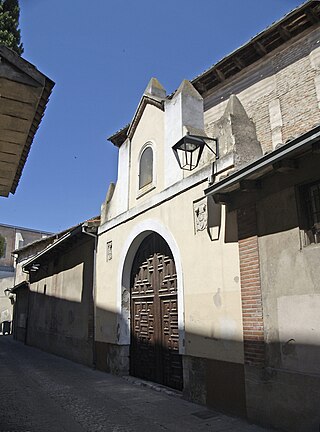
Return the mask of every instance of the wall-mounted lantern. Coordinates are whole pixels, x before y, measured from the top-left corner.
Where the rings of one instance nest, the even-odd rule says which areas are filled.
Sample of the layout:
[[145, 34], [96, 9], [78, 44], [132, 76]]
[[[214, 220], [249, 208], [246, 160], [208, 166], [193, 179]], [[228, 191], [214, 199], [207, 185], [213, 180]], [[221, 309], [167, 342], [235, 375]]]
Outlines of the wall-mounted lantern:
[[[175, 144], [172, 148], [179, 165], [181, 169], [188, 170], [190, 171], [194, 169], [198, 166], [204, 147], [207, 147], [211, 152], [215, 154], [216, 159], [220, 158], [219, 157], [218, 139], [202, 136], [187, 134]], [[206, 141], [215, 141], [215, 149], [211, 148]]]

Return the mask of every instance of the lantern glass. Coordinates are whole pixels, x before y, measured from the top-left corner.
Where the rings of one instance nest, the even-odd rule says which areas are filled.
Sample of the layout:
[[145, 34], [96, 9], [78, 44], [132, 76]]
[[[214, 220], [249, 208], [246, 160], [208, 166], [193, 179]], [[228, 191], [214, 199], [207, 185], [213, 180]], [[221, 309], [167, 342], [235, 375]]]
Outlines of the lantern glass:
[[181, 169], [187, 170], [191, 171], [197, 167], [204, 147], [204, 141], [196, 138], [192, 138], [188, 136], [184, 136], [178, 143], [173, 146], [173, 151]]

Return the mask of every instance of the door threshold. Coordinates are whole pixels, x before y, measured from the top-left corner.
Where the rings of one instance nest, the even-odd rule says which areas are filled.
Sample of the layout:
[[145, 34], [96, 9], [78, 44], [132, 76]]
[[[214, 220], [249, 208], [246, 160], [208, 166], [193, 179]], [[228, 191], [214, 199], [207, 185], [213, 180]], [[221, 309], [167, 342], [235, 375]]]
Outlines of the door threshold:
[[150, 388], [150, 389], [167, 394], [167, 395], [176, 397], [181, 398], [183, 397], [183, 392], [157, 383], [141, 379], [133, 376], [127, 376], [129, 375], [121, 377], [130, 383], [138, 386]]

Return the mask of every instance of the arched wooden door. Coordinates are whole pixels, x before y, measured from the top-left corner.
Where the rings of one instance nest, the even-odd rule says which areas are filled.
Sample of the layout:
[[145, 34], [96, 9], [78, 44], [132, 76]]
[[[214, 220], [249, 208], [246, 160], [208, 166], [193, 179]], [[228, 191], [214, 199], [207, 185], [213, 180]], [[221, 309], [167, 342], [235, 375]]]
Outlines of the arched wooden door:
[[171, 251], [164, 239], [156, 233], [152, 233], [145, 238], [139, 248], [134, 259], [131, 276], [131, 334], [130, 357], [130, 371], [131, 375], [162, 384], [177, 389], [182, 389], [182, 360], [179, 354], [178, 309], [176, 268]]

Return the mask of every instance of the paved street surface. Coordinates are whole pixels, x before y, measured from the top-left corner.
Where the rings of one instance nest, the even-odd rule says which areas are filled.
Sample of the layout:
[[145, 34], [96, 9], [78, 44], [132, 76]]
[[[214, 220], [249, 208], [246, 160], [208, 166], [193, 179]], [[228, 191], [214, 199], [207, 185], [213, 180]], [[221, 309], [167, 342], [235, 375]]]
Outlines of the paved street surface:
[[135, 384], [125, 379], [97, 371], [91, 369], [27, 346], [15, 341], [9, 336], [0, 336], [0, 432], [125, 432], [138, 431], [159, 432], [169, 431], [184, 432], [209, 431], [262, 432], [267, 430], [254, 425], [250, 425], [239, 418], [228, 417], [182, 399], [144, 386]]

